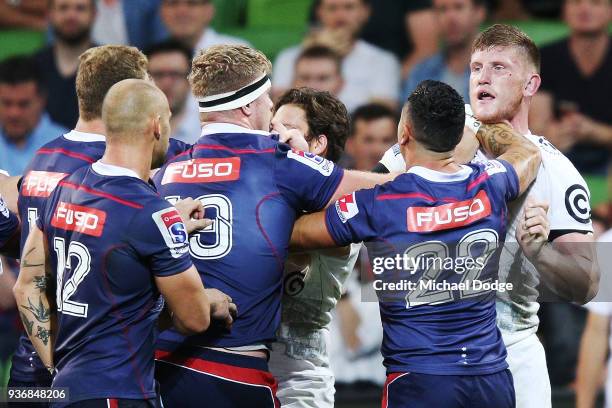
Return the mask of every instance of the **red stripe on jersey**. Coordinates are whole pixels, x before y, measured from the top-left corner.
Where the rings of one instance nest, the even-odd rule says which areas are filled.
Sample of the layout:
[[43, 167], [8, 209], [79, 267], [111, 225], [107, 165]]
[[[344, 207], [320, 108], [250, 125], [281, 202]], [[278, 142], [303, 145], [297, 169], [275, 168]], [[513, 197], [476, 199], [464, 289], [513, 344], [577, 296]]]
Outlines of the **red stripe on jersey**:
[[155, 359], [203, 373], [238, 382], [247, 384], [265, 386], [271, 388], [275, 397], [277, 389], [277, 382], [271, 373], [251, 368], [241, 367], [215, 362], [193, 357], [181, 356], [171, 352], [157, 350], [155, 354]]
[[486, 192], [482, 189], [474, 198], [454, 203], [431, 207], [409, 207], [407, 210], [407, 229], [411, 232], [431, 232], [457, 228], [465, 226], [491, 215], [491, 205]]
[[407, 375], [410, 373], [392, 373], [387, 376], [384, 386], [381, 407], [384, 408], [388, 408], [388, 393], [389, 395], [388, 389], [389, 385], [399, 378], [405, 375]]
[[161, 184], [164, 185], [170, 183], [204, 183], [234, 181], [240, 179], [240, 173], [241, 159], [238, 157], [230, 157], [228, 158], [199, 158], [186, 161], [173, 162], [166, 167]]
[[62, 154], [67, 156], [85, 161], [89, 163], [94, 163], [96, 160], [88, 156], [61, 148], [55, 148], [51, 149], [47, 148], [42, 148], [37, 151], [37, 154], [52, 154], [57, 153]]
[[224, 146], [216, 145], [208, 145], [198, 144], [193, 147], [193, 150], [222, 150], [230, 152], [236, 154], [258, 154], [273, 153], [277, 150], [275, 148], [265, 149], [260, 150], [254, 149], [235, 149]]
[[113, 398], [108, 398], [107, 401], [108, 408], [119, 408], [119, 404], [118, 400]]
[[61, 186], [71, 188], [75, 190], [79, 190], [84, 191], [93, 195], [99, 196], [133, 208], [140, 209], [144, 208], [144, 206], [140, 204], [131, 201], [125, 200], [111, 194], [105, 193], [101, 191], [90, 188], [86, 186], [72, 183], [66, 181], [62, 181], [58, 184]]
[[407, 193], [405, 194], [383, 194], [376, 197], [376, 201], [391, 200], [404, 199], [417, 198], [424, 199], [430, 201], [435, 201], [437, 200], [428, 195], [420, 193]]
[[73, 204], [64, 202], [60, 202], [54, 211], [51, 226], [69, 231], [73, 231], [97, 237], [102, 236], [106, 218], [106, 212], [98, 209]]
[[489, 174], [487, 173], [483, 173], [473, 181], [467, 186], [467, 191], [469, 191], [476, 187], [476, 186], [480, 184], [489, 178]]

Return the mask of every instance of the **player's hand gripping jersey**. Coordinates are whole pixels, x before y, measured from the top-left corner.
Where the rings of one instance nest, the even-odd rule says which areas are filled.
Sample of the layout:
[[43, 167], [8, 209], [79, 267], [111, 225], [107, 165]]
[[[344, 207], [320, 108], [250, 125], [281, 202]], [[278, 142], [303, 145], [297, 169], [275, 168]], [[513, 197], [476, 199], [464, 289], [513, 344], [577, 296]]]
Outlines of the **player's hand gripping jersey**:
[[69, 387], [71, 402], [96, 398], [155, 399], [154, 364], [155, 323], [163, 303], [153, 281], [153, 276], [168, 276], [183, 272], [192, 265], [188, 252], [187, 232], [178, 212], [157, 194], [153, 186], [139, 179], [135, 172], [98, 162], [80, 169], [60, 182], [43, 207], [37, 224], [45, 233], [50, 253], [52, 267], [57, 283], [57, 302], [58, 329], [55, 346], [56, 375], [53, 381], [53, 387]]
[[[251, 346], [273, 341], [280, 321], [280, 306], [283, 269], [294, 221], [300, 212], [321, 210], [332, 197], [341, 181], [343, 170], [335, 166], [332, 162], [311, 154], [292, 150], [285, 144], [280, 144], [267, 133], [225, 124], [215, 124], [204, 127], [202, 138], [189, 150], [173, 159], [156, 174], [155, 182], [162, 197], [172, 201], [188, 197], [201, 200], [206, 210], [206, 217], [216, 220], [212, 226], [190, 237], [190, 253], [206, 287], [217, 288], [231, 297], [238, 308], [238, 316], [230, 331], [212, 326], [206, 333], [188, 338], [187, 342], [194, 345], [225, 347]], [[185, 338], [172, 329], [161, 334], [160, 339], [181, 343]]]
[[[479, 165], [463, 166], [459, 173], [445, 174], [415, 166], [391, 182], [373, 189], [358, 191], [341, 199], [326, 211], [326, 221], [329, 232], [338, 245], [362, 241], [378, 241], [375, 251], [370, 257], [382, 256], [393, 257], [397, 254], [405, 254], [414, 259], [431, 255], [442, 259], [483, 258], [484, 268], [475, 267], [461, 273], [435, 265], [418, 271], [420, 278], [415, 289], [403, 291], [402, 296], [393, 300], [381, 300], [380, 307], [384, 333], [382, 351], [387, 372], [412, 372], [437, 375], [474, 375], [495, 373], [507, 369], [505, 348], [495, 322], [495, 292], [488, 291], [427, 289], [418, 285], [432, 280], [443, 282], [495, 281], [498, 256], [495, 250], [504, 243], [507, 210], [506, 202], [516, 198], [519, 188], [517, 175], [509, 164], [501, 160]], [[382, 281], [393, 281], [386, 271]]]

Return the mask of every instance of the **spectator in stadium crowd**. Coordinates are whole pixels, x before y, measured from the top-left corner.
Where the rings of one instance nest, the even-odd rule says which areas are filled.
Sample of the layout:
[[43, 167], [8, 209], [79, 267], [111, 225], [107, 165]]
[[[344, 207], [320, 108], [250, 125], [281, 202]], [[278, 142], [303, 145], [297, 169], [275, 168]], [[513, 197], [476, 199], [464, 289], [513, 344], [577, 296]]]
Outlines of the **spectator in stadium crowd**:
[[92, 33], [94, 41], [99, 44], [132, 45], [142, 49], [162, 40], [168, 35], [160, 16], [160, 0], [95, 0], [97, 7], [97, 14]]
[[438, 25], [444, 46], [442, 50], [414, 66], [403, 86], [401, 101], [405, 101], [421, 81], [429, 79], [441, 81], [451, 85], [469, 104], [469, 89], [471, 46], [486, 15], [484, 0], [433, 0], [434, 9], [438, 20]]
[[304, 49], [297, 58], [295, 66], [294, 78], [292, 86], [296, 88], [306, 87], [321, 91], [326, 91], [339, 98], [344, 104], [349, 112], [356, 107], [352, 103], [350, 99], [343, 98], [344, 81], [342, 75], [342, 60], [340, 56], [330, 48], [323, 46], [313, 46]]
[[435, 14], [431, 7], [431, 0], [370, 0], [371, 15], [360, 37], [370, 43], [392, 52], [402, 61], [402, 78], [405, 78], [415, 64], [438, 50], [438, 33]]
[[196, 52], [214, 45], [228, 44], [237, 45], [249, 45], [248, 42], [242, 39], [218, 33], [209, 26], [215, 15], [215, 6], [211, 0], [162, 0], [161, 9], [161, 17], [171, 37], [185, 44]]
[[345, 146], [345, 150], [349, 157], [344, 156], [340, 163], [345, 167], [352, 168], [357, 170], [368, 171], [375, 167], [384, 154], [396, 141], [397, 129], [398, 122], [396, 112], [384, 105], [376, 104], [369, 104], [359, 107], [352, 115], [351, 132]]
[[312, 30], [301, 45], [282, 50], [274, 65], [273, 77], [274, 95], [280, 95], [290, 87], [294, 79], [294, 69], [296, 61], [303, 48], [315, 45], [324, 45], [330, 47], [343, 58], [342, 71], [345, 82], [342, 100], [350, 100], [354, 107], [374, 101], [385, 103], [397, 108], [401, 72], [399, 62], [393, 54], [358, 38], [370, 15], [369, 0], [321, 0], [316, 7], [316, 15], [321, 27]]
[[47, 91], [47, 104], [46, 109], [52, 120], [67, 128], [75, 127], [78, 117], [78, 107], [75, 82], [80, 55], [86, 50], [94, 45], [91, 36], [91, 32], [96, 13], [94, 0], [51, 0], [49, 4], [49, 22], [54, 41], [36, 53], [34, 57], [42, 73]]
[[47, 8], [48, 0], [32, 0], [26, 1], [11, 0], [7, 1], [0, 1], [0, 28], [17, 28], [44, 31], [47, 27]]
[[534, 99], [532, 106], [531, 127], [535, 133], [546, 135], [554, 145], [567, 155], [579, 171], [586, 173], [595, 173], [604, 174], [608, 165], [612, 141], [612, 109], [610, 109], [609, 97], [612, 93], [612, 44], [608, 30], [609, 25], [612, 20], [612, 2], [608, 0], [565, 0], [563, 10], [565, 20], [570, 29], [570, 37], [542, 48], [542, 89]]
[[191, 67], [191, 50], [184, 45], [174, 40], [168, 40], [151, 47], [145, 51], [149, 61], [149, 72], [155, 83], [164, 93], [168, 99], [172, 115], [170, 120], [171, 130], [171, 137], [189, 143], [194, 143], [200, 137], [201, 129], [197, 101], [193, 98], [187, 77]]
[[65, 128], [52, 121], [48, 114], [44, 112], [46, 95], [40, 70], [30, 57], [13, 57], [0, 64], [0, 167], [6, 170], [13, 175], [20, 175], [39, 147], [66, 132]]

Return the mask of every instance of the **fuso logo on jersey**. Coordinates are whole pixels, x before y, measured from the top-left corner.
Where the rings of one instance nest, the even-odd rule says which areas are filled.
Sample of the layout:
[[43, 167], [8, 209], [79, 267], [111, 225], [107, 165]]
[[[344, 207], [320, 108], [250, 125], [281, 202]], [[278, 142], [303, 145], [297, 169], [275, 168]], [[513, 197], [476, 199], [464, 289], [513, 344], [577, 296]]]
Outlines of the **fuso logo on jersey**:
[[334, 166], [333, 162], [312, 153], [293, 149], [287, 152], [287, 157], [298, 161], [318, 171], [325, 176], [331, 175], [333, 170]]
[[355, 193], [352, 193], [345, 196], [340, 199], [335, 203], [335, 207], [339, 217], [343, 224], [345, 223], [359, 213], [359, 209], [356, 203], [355, 197]]
[[209, 158], [205, 159], [201, 158], [182, 162], [176, 162], [168, 165], [161, 183], [163, 185], [170, 183], [198, 183], [221, 182], [237, 180], [240, 178], [240, 168], [241, 162], [239, 157], [233, 157], [231, 158]]
[[24, 196], [43, 197], [49, 197], [58, 184], [68, 174], [63, 173], [40, 171], [32, 171], [27, 174], [22, 183], [22, 193]]
[[164, 240], [174, 258], [178, 258], [188, 252], [188, 233], [180, 215], [174, 207], [169, 207], [152, 214], [153, 219], [161, 233]]
[[472, 199], [463, 201], [434, 207], [410, 207], [407, 211], [407, 227], [409, 232], [431, 232], [461, 227], [467, 225], [491, 215], [491, 205], [488, 197], [485, 191], [481, 191]]
[[60, 202], [54, 212], [51, 224], [54, 227], [70, 231], [73, 231], [97, 237], [101, 237], [106, 219], [106, 212], [94, 208], [76, 205], [64, 202]]

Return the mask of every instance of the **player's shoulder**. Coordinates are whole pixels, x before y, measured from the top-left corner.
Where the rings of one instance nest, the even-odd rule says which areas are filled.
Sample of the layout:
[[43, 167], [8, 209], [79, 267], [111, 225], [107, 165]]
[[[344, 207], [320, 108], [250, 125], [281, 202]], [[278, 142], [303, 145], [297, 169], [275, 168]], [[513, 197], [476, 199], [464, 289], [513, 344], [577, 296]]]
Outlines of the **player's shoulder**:
[[570, 160], [549, 141], [545, 137], [536, 135], [529, 135], [526, 137], [540, 149], [542, 161], [540, 173], [545, 172], [550, 177], [558, 179], [575, 179], [584, 183], [584, 180], [576, 168]]
[[331, 176], [336, 165], [331, 161], [323, 157], [310, 152], [294, 149], [293, 149], [288, 145], [284, 143], [278, 143], [275, 148], [276, 150], [275, 157], [277, 161], [284, 161], [287, 166], [296, 167], [306, 166], [311, 169], [316, 170], [324, 176]]

